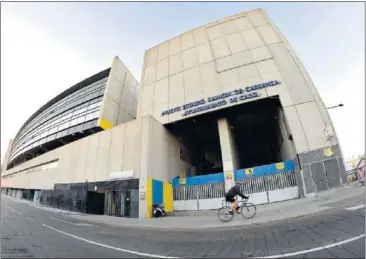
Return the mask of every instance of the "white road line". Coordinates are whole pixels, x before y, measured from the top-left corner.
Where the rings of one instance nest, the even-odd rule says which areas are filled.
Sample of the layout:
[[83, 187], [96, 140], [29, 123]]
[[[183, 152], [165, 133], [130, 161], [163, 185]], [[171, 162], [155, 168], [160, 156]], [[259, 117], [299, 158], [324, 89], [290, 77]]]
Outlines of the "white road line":
[[110, 246], [92, 241], [73, 235], [62, 231], [52, 227], [45, 224], [41, 224], [44, 226], [58, 232], [74, 238], [77, 239], [81, 240], [88, 243], [107, 248], [115, 250], [122, 252], [133, 254], [144, 257], [160, 258], [173, 259], [177, 258], [179, 257], [174, 257], [157, 255], [153, 254], [145, 253], [141, 253], [136, 251], [128, 250], [116, 247]]
[[278, 258], [295, 256], [301, 254], [305, 254], [317, 251], [334, 247], [347, 243], [360, 239], [365, 237], [365, 234], [364, 234], [348, 239], [335, 243], [324, 246], [306, 250], [290, 253], [283, 254], [279, 255], [268, 256], [262, 257], [255, 257], [258, 258]]
[[27, 218], [34, 221], [34, 219], [29, 217], [25, 217]]
[[49, 217], [50, 219], [59, 221], [65, 223], [77, 226], [85, 226], [98, 227], [96, 226], [91, 224], [81, 223], [74, 223], [70, 222], [55, 218], [51, 217]]
[[19, 215], [24, 216], [22, 213], [18, 212], [17, 212]]
[[17, 211], [12, 208], [11, 209], [11, 210], [15, 212]]
[[346, 208], [346, 210], [352, 210], [350, 211], [355, 210], [365, 208], [365, 204], [362, 204], [357, 206]]

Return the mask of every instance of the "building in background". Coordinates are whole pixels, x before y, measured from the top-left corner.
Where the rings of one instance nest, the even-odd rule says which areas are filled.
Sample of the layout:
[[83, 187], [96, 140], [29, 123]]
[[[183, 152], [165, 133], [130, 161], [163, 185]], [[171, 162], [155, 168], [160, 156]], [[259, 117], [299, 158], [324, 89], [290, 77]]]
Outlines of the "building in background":
[[[186, 32], [149, 49], [145, 53], [140, 87], [119, 59], [115, 58], [111, 67], [70, 88], [46, 104], [26, 122], [10, 145], [5, 157], [2, 180], [3, 191], [30, 198], [39, 197], [42, 203], [54, 206], [55, 200], [65, 208], [85, 212], [130, 217], [151, 217], [152, 204], [164, 202], [168, 211], [214, 209], [220, 207], [224, 194], [235, 182], [240, 183], [244, 192], [252, 194], [252, 202], [260, 204], [302, 197], [342, 185], [346, 180], [345, 169], [340, 146], [327, 110], [307, 72], [287, 40], [262, 9], [258, 9], [225, 18]], [[88, 92], [98, 92], [89, 98]]]

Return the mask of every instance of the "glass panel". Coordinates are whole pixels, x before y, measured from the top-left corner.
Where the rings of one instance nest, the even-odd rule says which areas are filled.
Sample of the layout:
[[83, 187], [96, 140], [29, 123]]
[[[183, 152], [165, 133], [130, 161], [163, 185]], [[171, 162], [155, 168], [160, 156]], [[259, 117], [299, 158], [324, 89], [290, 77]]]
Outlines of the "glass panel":
[[94, 113], [90, 113], [86, 115], [86, 117], [85, 121], [88, 121], [94, 119], [93, 115], [94, 117]]
[[69, 127], [70, 123], [70, 121], [68, 121], [60, 125], [58, 129], [59, 131], [65, 129]]
[[96, 118], [100, 117], [99, 116], [99, 111], [97, 111], [93, 113], [93, 117]]
[[64, 119], [67, 120], [71, 118], [72, 117], [72, 113], [68, 113], [68, 114], [64, 116]]
[[77, 119], [77, 124], [83, 123], [85, 120], [85, 116], [82, 116]]
[[73, 119], [70, 124], [70, 126], [73, 126], [77, 124], [77, 118], [75, 119]]
[[78, 114], [81, 114], [87, 111], [87, 107], [84, 107], [78, 110]]
[[88, 110], [91, 110], [97, 107], [97, 103], [92, 103], [94, 104], [89, 105]]
[[57, 132], [58, 126], [52, 128], [48, 131], [48, 135], [52, 134], [56, 132]]

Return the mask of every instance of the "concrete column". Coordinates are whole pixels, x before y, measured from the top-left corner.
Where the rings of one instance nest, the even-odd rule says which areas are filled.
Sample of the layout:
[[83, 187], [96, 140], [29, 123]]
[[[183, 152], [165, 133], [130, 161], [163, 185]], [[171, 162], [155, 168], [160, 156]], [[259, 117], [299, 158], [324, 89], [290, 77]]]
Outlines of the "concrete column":
[[225, 180], [225, 190], [226, 192], [235, 184], [234, 171], [239, 169], [239, 161], [238, 154], [230, 128], [229, 122], [228, 122], [227, 118], [222, 118], [217, 120], [220, 140], [221, 150], [223, 163], [223, 167]]

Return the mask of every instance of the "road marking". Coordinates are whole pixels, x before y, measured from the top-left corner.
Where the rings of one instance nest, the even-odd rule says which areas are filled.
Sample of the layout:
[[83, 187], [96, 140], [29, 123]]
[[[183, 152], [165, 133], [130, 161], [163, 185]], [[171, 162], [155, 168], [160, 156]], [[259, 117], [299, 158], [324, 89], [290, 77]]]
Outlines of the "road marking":
[[29, 217], [25, 217], [27, 218], [34, 221], [34, 219]]
[[161, 258], [171, 259], [180, 258], [178, 257], [174, 257], [158, 255], [146, 253], [137, 252], [137, 251], [128, 250], [120, 248], [107, 245], [99, 243], [82, 238], [68, 233], [62, 231], [52, 227], [45, 224], [41, 224], [44, 226], [58, 232], [74, 238], [77, 239], [81, 240], [88, 243], [103, 247], [115, 250], [126, 253], [128, 253], [144, 257]]
[[360, 239], [365, 237], [365, 234], [364, 234], [348, 239], [335, 243], [324, 246], [306, 250], [290, 253], [283, 254], [279, 255], [270, 256], [260, 257], [255, 257], [258, 258], [275, 258], [288, 257], [295, 256], [301, 254], [305, 254], [317, 251], [334, 247], [347, 243]]
[[360, 205], [352, 207], [346, 208], [346, 210], [352, 210], [350, 211], [360, 209], [365, 207], [365, 204], [361, 204], [363, 205]]
[[51, 217], [49, 217], [50, 219], [59, 221], [65, 223], [77, 226], [85, 226], [98, 227], [96, 226], [91, 224], [81, 223], [74, 223], [70, 222], [55, 218]]
[[18, 212], [17, 212], [19, 215], [24, 216], [22, 213]]
[[11, 210], [15, 212], [17, 211], [12, 208], [11, 209]]

